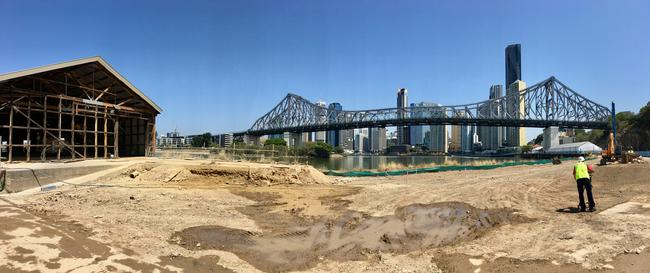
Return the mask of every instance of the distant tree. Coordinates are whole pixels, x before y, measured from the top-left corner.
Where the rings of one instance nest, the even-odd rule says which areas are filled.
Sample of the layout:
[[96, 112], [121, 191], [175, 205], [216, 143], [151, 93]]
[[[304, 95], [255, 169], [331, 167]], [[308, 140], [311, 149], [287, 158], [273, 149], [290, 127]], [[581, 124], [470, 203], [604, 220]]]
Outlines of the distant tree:
[[641, 150], [650, 150], [650, 101], [645, 106], [641, 108], [639, 112], [636, 116], [633, 121], [633, 127], [637, 129], [635, 131], [636, 137], [631, 141], [637, 143], [630, 143], [636, 146], [636, 149]]
[[271, 145], [278, 146], [287, 146], [287, 142], [282, 138], [270, 138], [265, 141], [264, 146], [273, 146]]
[[532, 145], [524, 145], [520, 147], [522, 148], [521, 149], [522, 153], [527, 153], [533, 150], [531, 149], [533, 148]]
[[339, 146], [336, 146], [333, 151], [334, 153], [339, 154], [343, 154], [344, 152], [344, 151], [343, 147]]
[[305, 152], [310, 156], [320, 158], [329, 158], [334, 149], [333, 150], [332, 146], [326, 143], [322, 142], [310, 142], [305, 145]]
[[207, 147], [212, 146], [212, 135], [209, 133], [204, 133], [204, 134], [196, 136], [197, 137], [192, 138], [192, 143], [190, 144], [194, 147]]

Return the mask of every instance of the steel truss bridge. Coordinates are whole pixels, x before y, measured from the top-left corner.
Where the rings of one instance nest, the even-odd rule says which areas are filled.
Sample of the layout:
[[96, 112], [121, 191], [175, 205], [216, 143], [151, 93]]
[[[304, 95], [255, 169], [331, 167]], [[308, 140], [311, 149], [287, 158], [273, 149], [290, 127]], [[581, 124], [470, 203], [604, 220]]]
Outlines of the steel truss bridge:
[[464, 125], [522, 127], [544, 127], [555, 126], [573, 128], [609, 129], [608, 119], [612, 113], [608, 108], [594, 102], [579, 94], [555, 78], [551, 77], [519, 92], [506, 96], [471, 104], [448, 106], [414, 107], [350, 111], [329, 109], [311, 102], [295, 94], [289, 94], [275, 107], [257, 120], [249, 130], [234, 134], [256, 136], [291, 132], [295, 133], [362, 128], [369, 128], [393, 126], [432, 125]]

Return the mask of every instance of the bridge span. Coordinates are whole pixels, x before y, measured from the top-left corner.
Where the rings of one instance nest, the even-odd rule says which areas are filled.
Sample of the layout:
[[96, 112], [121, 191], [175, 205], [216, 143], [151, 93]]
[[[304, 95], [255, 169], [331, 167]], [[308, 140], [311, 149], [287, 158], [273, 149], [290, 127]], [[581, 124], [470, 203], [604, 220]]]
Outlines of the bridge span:
[[241, 135], [258, 136], [288, 132], [297, 133], [362, 128], [423, 125], [464, 125], [516, 127], [539, 127], [543, 128], [553, 126], [570, 128], [603, 129], [609, 128], [608, 119], [614, 111], [592, 101], [576, 92], [555, 78], [551, 77], [516, 93], [485, 101], [462, 105], [422, 107], [390, 108], [354, 111], [329, 109], [309, 101], [295, 94], [289, 94], [276, 106], [267, 113], [255, 121], [250, 129], [234, 134]]

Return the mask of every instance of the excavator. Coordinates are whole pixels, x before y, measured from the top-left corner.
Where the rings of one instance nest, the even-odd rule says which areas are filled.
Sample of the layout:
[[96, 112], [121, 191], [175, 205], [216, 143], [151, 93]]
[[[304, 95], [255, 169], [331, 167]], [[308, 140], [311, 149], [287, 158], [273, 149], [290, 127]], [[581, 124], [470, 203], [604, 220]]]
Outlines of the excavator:
[[606, 149], [602, 151], [600, 165], [605, 165], [609, 162], [613, 162], [617, 161], [618, 157], [616, 154], [614, 142], [614, 134], [610, 132], [609, 137], [608, 144]]
[[610, 162], [618, 162], [624, 164], [638, 162], [640, 157], [641, 156], [633, 151], [632, 147], [629, 147], [627, 151], [621, 151], [617, 153], [615, 148], [614, 135], [613, 133], [609, 133], [609, 139], [607, 149], [602, 151], [600, 165], [605, 165]]
[[633, 151], [632, 147], [629, 147], [627, 151], [622, 151], [622, 148], [617, 154], [616, 147], [615, 135], [616, 129], [616, 123], [614, 103], [612, 101], [612, 130], [609, 134], [607, 149], [602, 151], [600, 165], [605, 165], [609, 162], [617, 162], [625, 164], [630, 163], [639, 162], [640, 155]]

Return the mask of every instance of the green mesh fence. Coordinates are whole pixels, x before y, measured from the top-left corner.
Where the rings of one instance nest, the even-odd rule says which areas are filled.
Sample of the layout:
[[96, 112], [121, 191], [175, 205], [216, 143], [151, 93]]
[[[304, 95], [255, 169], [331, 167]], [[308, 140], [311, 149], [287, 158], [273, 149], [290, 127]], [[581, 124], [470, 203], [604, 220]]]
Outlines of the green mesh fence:
[[[439, 166], [413, 169], [399, 170], [393, 170], [380, 172], [378, 171], [345, 171], [341, 172], [332, 170], [324, 171], [325, 175], [349, 177], [361, 177], [384, 176], [395, 176], [412, 174], [436, 172], [471, 170], [486, 170], [512, 166], [529, 165], [539, 165], [551, 163], [552, 159], [543, 159], [545, 160], [527, 161], [523, 161], [505, 162], [496, 164], [473, 166], [469, 165], [447, 166]], [[575, 159], [569, 158], [562, 158], [561, 161], [575, 161]]]

